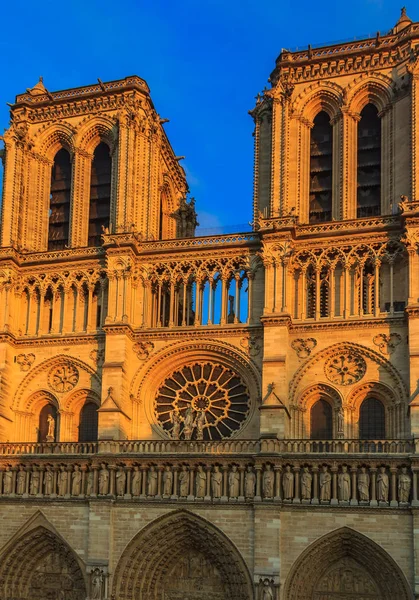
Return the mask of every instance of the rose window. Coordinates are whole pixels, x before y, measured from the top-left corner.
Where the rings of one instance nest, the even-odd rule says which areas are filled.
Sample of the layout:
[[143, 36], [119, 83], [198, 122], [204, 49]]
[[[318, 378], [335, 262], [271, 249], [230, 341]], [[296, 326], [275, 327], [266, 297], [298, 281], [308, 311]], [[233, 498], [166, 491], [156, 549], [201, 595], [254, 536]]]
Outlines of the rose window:
[[355, 352], [346, 351], [339, 354], [328, 359], [325, 365], [325, 373], [327, 378], [332, 382], [339, 385], [350, 385], [360, 380], [364, 375], [366, 371], [366, 365], [365, 361], [361, 355]]
[[238, 431], [245, 421], [249, 412], [250, 399], [248, 390], [246, 385], [236, 373], [230, 369], [221, 365], [212, 363], [197, 363], [182, 368], [168, 377], [158, 390], [155, 402], [155, 414], [159, 423], [166, 432], [176, 439], [193, 439], [214, 440], [229, 437]]
[[74, 388], [77, 383], [79, 378], [79, 374], [77, 368], [72, 365], [68, 363], [55, 367], [50, 371], [48, 379], [50, 387], [57, 392], [62, 393], [67, 392]]

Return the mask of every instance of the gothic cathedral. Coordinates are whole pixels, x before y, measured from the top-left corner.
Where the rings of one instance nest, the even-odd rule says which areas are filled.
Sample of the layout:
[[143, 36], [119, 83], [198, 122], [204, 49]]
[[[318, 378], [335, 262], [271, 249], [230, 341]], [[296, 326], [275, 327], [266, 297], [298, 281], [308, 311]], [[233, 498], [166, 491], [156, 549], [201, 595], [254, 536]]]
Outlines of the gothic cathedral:
[[419, 600], [419, 23], [413, 23], [405, 11], [387, 35], [296, 52], [282, 50], [270, 77], [271, 87], [258, 97], [251, 114], [255, 124], [253, 232], [203, 237], [196, 236], [197, 217], [180, 159], [172, 149], [146, 82], [138, 76], [50, 93], [42, 81], [15, 98], [2, 152], [4, 172], [0, 243], [0, 523], [0, 600]]

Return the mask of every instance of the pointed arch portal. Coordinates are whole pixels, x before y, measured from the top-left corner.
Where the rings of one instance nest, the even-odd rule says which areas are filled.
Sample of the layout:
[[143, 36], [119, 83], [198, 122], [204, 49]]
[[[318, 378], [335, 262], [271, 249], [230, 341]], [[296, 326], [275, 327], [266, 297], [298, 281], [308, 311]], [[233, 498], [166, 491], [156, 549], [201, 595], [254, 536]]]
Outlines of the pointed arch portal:
[[136, 600], [147, 598], [170, 600], [249, 600], [253, 599], [251, 578], [244, 561], [233, 544], [222, 532], [205, 520], [187, 511], [180, 511], [165, 516], [153, 522], [135, 536], [125, 549], [115, 572], [113, 593], [117, 599]]
[[296, 561], [286, 581], [284, 599], [289, 600], [344, 600], [348, 598], [372, 600], [410, 600], [412, 595], [405, 577], [399, 567], [386, 551], [370, 539], [352, 529], [344, 527], [322, 537], [310, 545]]
[[37, 526], [19, 538], [8, 548], [0, 558], [0, 598], [4, 599], [35, 600], [85, 600], [87, 595], [85, 583], [81, 569], [76, 556], [63, 540], [45, 527]]

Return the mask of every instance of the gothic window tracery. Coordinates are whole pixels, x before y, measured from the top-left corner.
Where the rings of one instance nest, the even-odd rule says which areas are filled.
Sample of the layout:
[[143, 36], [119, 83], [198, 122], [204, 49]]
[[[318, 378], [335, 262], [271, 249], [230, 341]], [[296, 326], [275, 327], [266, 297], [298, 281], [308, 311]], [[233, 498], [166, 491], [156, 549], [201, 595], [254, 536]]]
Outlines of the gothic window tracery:
[[48, 250], [60, 250], [68, 247], [69, 237], [69, 223], [71, 192], [72, 166], [70, 156], [67, 150], [63, 148], [56, 153], [52, 167], [51, 178], [48, 231]]
[[333, 426], [332, 407], [325, 399], [319, 399], [312, 405], [310, 412], [310, 438], [314, 440], [329, 440], [333, 438]]
[[82, 408], [80, 412], [79, 433], [79, 441], [81, 442], [96, 441], [98, 436], [98, 418], [97, 407], [95, 403], [90, 401], [86, 401]]
[[381, 120], [378, 114], [377, 108], [372, 104], [367, 104], [361, 112], [361, 116], [358, 126], [357, 176], [357, 218], [379, 215], [381, 211]]
[[332, 139], [333, 133], [329, 115], [325, 111], [321, 111], [314, 119], [314, 124], [311, 130], [310, 149], [310, 159], [309, 222], [312, 223], [330, 221], [332, 216], [332, 157], [333, 143]]
[[360, 407], [359, 420], [359, 439], [372, 439], [379, 440], [385, 438], [385, 411], [383, 403], [375, 397], [367, 397], [362, 403]]
[[102, 226], [109, 228], [110, 222], [111, 177], [112, 163], [109, 148], [103, 141], [95, 148], [91, 170], [90, 197], [89, 220], [88, 246], [95, 246], [100, 245], [102, 230]]

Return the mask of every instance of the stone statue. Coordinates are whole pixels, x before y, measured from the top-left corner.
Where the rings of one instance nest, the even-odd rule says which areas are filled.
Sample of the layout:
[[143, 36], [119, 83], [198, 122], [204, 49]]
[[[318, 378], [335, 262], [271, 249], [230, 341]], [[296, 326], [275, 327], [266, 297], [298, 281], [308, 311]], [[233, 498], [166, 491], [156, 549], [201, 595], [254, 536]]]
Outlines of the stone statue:
[[172, 424], [173, 425], [171, 434], [173, 439], [178, 440], [180, 439], [180, 433], [181, 421], [179, 413], [177, 410], [174, 410], [170, 412], [170, 420]]
[[379, 472], [377, 476], [377, 498], [379, 502], [388, 502], [389, 486], [389, 478], [386, 472], [385, 466], [381, 466]]
[[55, 441], [55, 420], [51, 414], [49, 414], [47, 418], [48, 428], [48, 430], [46, 440], [47, 442], [54, 441]]
[[309, 469], [306, 465], [303, 469], [303, 472], [301, 476], [301, 496], [303, 500], [310, 500], [311, 498], [312, 482], [312, 476], [309, 471]]
[[261, 596], [260, 595], [261, 600], [272, 600], [274, 599], [274, 595], [271, 584], [268, 578], [263, 581], [262, 587]]
[[19, 465], [18, 470], [19, 468], [17, 475], [17, 488], [16, 492], [19, 496], [20, 495], [24, 494], [26, 490], [26, 473], [23, 465]]
[[256, 477], [251, 466], [249, 465], [248, 464], [247, 469], [245, 476], [245, 497], [250, 499], [254, 499], [255, 493]]
[[117, 496], [123, 496], [125, 492], [126, 476], [125, 470], [124, 470], [123, 466], [120, 466], [117, 471], [116, 474], [116, 488]]
[[340, 407], [337, 413], [337, 432], [343, 434], [344, 432], [344, 412], [342, 408]]
[[74, 466], [74, 470], [72, 474], [71, 495], [74, 496], [79, 496], [81, 493], [82, 474], [80, 470], [79, 465], [75, 464]]
[[131, 484], [131, 491], [133, 496], [140, 496], [141, 492], [141, 473], [139, 469], [138, 465], [135, 465]]
[[328, 470], [327, 465], [323, 465], [319, 480], [320, 480], [320, 501], [330, 501], [331, 497], [331, 482], [332, 478], [331, 474]]
[[238, 498], [240, 491], [240, 475], [237, 469], [237, 465], [232, 465], [232, 468], [229, 474], [229, 480], [228, 478], [229, 486], [229, 498]]
[[93, 494], [93, 490], [94, 476], [93, 470], [89, 470], [87, 476], [87, 480], [86, 495], [89, 496]]
[[195, 422], [197, 431], [196, 439], [199, 440], [203, 440], [203, 435], [204, 427], [206, 424], [206, 416], [204, 411], [200, 411], [200, 412], [197, 417]]
[[283, 488], [284, 500], [292, 500], [294, 496], [294, 475], [291, 470], [291, 465], [286, 465], [282, 483]]
[[206, 492], [206, 473], [205, 473], [202, 465], [198, 465], [196, 476], [196, 497], [198, 498], [202, 498], [205, 496]]
[[109, 472], [107, 468], [105, 463], [101, 463], [101, 468], [99, 472], [99, 495], [107, 495], [109, 492]]
[[97, 567], [93, 572], [91, 578], [91, 600], [102, 600], [103, 582], [103, 575], [102, 571]]
[[404, 503], [408, 503], [410, 494], [411, 484], [411, 478], [407, 471], [407, 467], [402, 467], [401, 473], [398, 479], [398, 490], [399, 502]]
[[184, 497], [188, 496], [189, 490], [189, 473], [186, 465], [182, 465], [181, 470], [179, 474], [179, 496]]
[[271, 464], [266, 464], [263, 476], [263, 494], [264, 498], [273, 498], [274, 478], [274, 473], [271, 468]]
[[338, 478], [339, 500], [342, 501], [350, 501], [350, 491], [351, 485], [349, 472], [348, 474], [347, 470], [347, 466], [343, 464], [342, 468], [342, 472], [339, 474]]
[[147, 479], [148, 486], [147, 495], [151, 497], [153, 497], [157, 495], [157, 481], [158, 475], [156, 471], [154, 466], [153, 465], [149, 467], [148, 477], [148, 481]]
[[170, 466], [166, 465], [163, 475], [163, 495], [165, 496], [169, 496], [172, 494], [173, 476], [172, 470]]
[[12, 493], [12, 491], [13, 473], [10, 471], [10, 467], [11, 466], [7, 465], [4, 472], [3, 473], [3, 494], [8, 495]]
[[361, 472], [358, 476], [358, 484], [359, 500], [363, 502], [369, 501], [369, 489], [370, 479], [369, 475], [366, 471], [366, 469], [363, 465], [361, 468]]
[[53, 486], [54, 476], [50, 465], [47, 465], [46, 468], [44, 475], [44, 493], [47, 497], [53, 493]]
[[195, 420], [193, 410], [191, 405], [189, 405], [185, 412], [183, 433], [185, 441], [186, 440], [191, 440], [196, 423]]
[[36, 495], [39, 493], [40, 483], [40, 473], [35, 466], [34, 469], [31, 475], [30, 486], [30, 495]]
[[65, 496], [67, 492], [67, 481], [68, 479], [66, 470], [64, 465], [60, 465], [60, 470], [58, 476], [58, 495], [61, 496]]
[[211, 475], [211, 479], [212, 495], [215, 498], [220, 498], [222, 494], [222, 474], [219, 470], [219, 466], [215, 465], [214, 470]]

